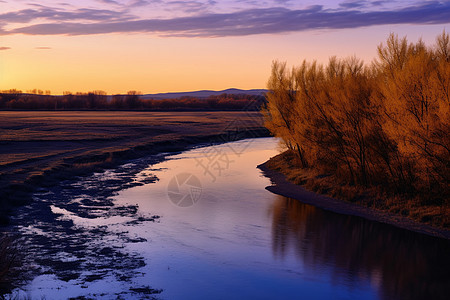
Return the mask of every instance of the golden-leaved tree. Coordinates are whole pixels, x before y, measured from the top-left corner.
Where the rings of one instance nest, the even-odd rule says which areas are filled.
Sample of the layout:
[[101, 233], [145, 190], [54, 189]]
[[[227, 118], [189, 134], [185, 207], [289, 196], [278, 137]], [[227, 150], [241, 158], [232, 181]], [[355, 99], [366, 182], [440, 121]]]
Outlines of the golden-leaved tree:
[[397, 143], [398, 150], [403, 158], [405, 164], [411, 165], [411, 171], [418, 188], [435, 189], [436, 184], [443, 183], [448, 185], [450, 172], [449, 168], [450, 160], [449, 85], [450, 81], [449, 36], [445, 32], [437, 38], [437, 45], [433, 48], [427, 48], [421, 40], [415, 44], [408, 44], [405, 38], [400, 40], [392, 33], [388, 39], [386, 46], [382, 45], [378, 46], [380, 79], [379, 84], [380, 96], [383, 103], [384, 113], [384, 129], [387, 135]]
[[449, 104], [450, 86], [450, 44], [448, 35], [444, 32], [438, 37], [435, 47], [428, 47], [421, 41], [414, 44], [391, 34], [385, 44], [378, 47], [379, 59], [367, 67], [359, 59], [352, 57], [345, 59], [331, 58], [325, 67], [314, 61], [310, 63], [305, 61], [300, 65], [288, 70], [285, 63], [275, 61], [272, 66], [272, 72], [268, 82], [267, 104], [263, 110], [266, 126], [274, 135], [281, 138], [289, 149], [297, 153], [302, 167], [312, 167], [335, 175], [342, 180], [352, 184], [382, 184], [395, 187], [399, 190], [414, 192], [426, 190], [433, 197], [448, 197], [450, 154], [449, 150], [450, 112]]

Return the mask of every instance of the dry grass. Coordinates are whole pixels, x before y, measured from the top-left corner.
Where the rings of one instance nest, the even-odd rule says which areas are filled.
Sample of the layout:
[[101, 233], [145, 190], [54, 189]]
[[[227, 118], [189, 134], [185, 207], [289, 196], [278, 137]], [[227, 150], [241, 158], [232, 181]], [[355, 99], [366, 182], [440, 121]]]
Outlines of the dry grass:
[[448, 201], [444, 201], [443, 205], [431, 204], [426, 200], [426, 195], [417, 195], [411, 196], [398, 194], [393, 191], [388, 190], [383, 186], [365, 186], [344, 184], [337, 176], [328, 174], [322, 174], [314, 169], [302, 169], [297, 155], [291, 151], [287, 151], [270, 159], [266, 167], [284, 174], [289, 181], [302, 186], [309, 190], [335, 198], [354, 203], [382, 211], [386, 211], [406, 217], [418, 222], [446, 229], [450, 228], [450, 209]]

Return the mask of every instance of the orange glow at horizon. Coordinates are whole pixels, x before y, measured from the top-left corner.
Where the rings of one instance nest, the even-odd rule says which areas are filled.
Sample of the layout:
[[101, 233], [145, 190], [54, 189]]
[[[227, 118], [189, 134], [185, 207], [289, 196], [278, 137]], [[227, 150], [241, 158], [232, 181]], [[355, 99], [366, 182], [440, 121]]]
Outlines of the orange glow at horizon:
[[103, 90], [110, 94], [125, 93], [131, 89], [147, 93], [190, 91], [207, 89], [216, 90], [231, 88], [249, 89], [256, 88], [265, 88], [273, 60], [287, 61], [291, 65], [299, 64], [304, 59], [311, 61], [315, 59], [324, 64], [330, 56], [346, 57], [354, 55], [369, 63], [376, 55], [376, 46], [385, 40], [391, 31], [407, 37], [411, 42], [421, 37], [429, 45], [433, 44], [435, 37], [446, 27], [441, 25], [416, 26], [410, 25], [398, 25], [396, 26], [378, 26], [355, 29], [315, 31], [273, 35], [269, 34], [240, 37], [208, 38], [195, 38], [157, 37], [146, 34], [117, 34], [82, 36], [40, 36], [18, 35], [1, 36], [1, 46], [7, 46], [12, 49], [0, 50], [0, 90], [17, 89], [24, 91], [35, 89], [49, 90], [54, 94], [61, 94], [65, 91], [80, 92]]

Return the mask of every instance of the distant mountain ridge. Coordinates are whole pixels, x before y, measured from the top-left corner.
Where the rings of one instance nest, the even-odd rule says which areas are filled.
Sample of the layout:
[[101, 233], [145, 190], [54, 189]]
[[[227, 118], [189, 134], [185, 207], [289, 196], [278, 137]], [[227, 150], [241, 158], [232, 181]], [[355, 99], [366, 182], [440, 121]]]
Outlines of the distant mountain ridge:
[[206, 98], [210, 96], [215, 96], [223, 94], [242, 94], [256, 96], [261, 96], [268, 91], [264, 89], [256, 89], [244, 90], [240, 89], [230, 88], [231, 89], [220, 90], [222, 91], [205, 90], [186, 92], [161, 93], [153, 94], [146, 94], [140, 97], [143, 99], [157, 99], [155, 100], [164, 99], [172, 99], [184, 97]]

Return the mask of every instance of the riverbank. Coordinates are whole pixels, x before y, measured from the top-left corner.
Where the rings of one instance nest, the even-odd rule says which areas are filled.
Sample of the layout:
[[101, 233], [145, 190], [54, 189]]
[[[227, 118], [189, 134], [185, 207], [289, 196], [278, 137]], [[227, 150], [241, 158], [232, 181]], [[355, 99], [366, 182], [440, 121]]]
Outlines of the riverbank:
[[67, 179], [100, 171], [106, 168], [112, 168], [128, 160], [162, 152], [179, 152], [200, 144], [220, 143], [253, 137], [268, 136], [268, 131], [262, 126], [262, 118], [258, 112], [88, 112], [0, 112], [0, 224], [7, 224], [9, 216], [16, 207], [29, 203], [33, 192], [40, 188], [47, 188]]
[[[399, 199], [382, 199], [376, 196], [378, 191], [345, 186], [338, 186], [337, 181], [329, 176], [317, 174], [312, 171], [302, 170], [295, 165], [289, 157], [289, 154], [285, 152], [274, 157], [257, 167], [271, 180], [272, 185], [265, 188], [271, 192], [290, 198], [296, 199], [304, 203], [341, 214], [352, 215], [392, 225], [409, 230], [441, 238], [450, 239], [450, 229], [433, 225], [440, 221], [444, 223], [448, 216], [448, 209], [433, 207], [412, 208], [407, 201], [394, 202]], [[412, 211], [415, 215], [404, 216]]]

